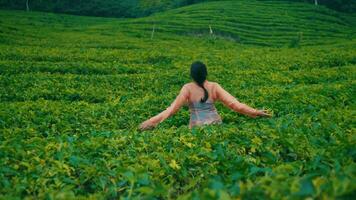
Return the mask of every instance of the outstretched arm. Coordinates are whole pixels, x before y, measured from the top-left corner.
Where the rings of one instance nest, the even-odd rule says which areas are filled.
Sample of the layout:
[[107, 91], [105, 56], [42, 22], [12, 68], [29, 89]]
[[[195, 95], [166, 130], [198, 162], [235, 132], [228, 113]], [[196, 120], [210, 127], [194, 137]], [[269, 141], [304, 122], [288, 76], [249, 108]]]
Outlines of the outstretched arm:
[[270, 117], [271, 115], [267, 113], [263, 110], [258, 110], [251, 107], [245, 104], [240, 102], [233, 96], [225, 90], [218, 84], [216, 84], [216, 91], [215, 89], [217, 99], [223, 102], [226, 106], [235, 111], [248, 116], [254, 118], [258, 116]]
[[143, 130], [144, 130], [156, 127], [157, 125], [163, 121], [177, 112], [184, 104], [187, 101], [189, 92], [185, 85], [183, 86], [179, 94], [174, 101], [168, 108], [157, 115], [147, 120], [140, 125], [140, 129]]

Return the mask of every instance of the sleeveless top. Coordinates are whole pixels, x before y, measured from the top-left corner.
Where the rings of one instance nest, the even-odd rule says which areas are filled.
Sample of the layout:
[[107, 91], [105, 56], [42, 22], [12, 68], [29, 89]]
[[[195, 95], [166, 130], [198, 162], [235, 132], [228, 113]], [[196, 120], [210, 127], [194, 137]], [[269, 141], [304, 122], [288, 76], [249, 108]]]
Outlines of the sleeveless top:
[[222, 121], [220, 115], [218, 114], [213, 102], [209, 100], [207, 100], [207, 101], [203, 103], [199, 102], [193, 102], [189, 103], [190, 116], [190, 120], [189, 127], [191, 128], [195, 126], [199, 126], [211, 124], [218, 124], [222, 123]]

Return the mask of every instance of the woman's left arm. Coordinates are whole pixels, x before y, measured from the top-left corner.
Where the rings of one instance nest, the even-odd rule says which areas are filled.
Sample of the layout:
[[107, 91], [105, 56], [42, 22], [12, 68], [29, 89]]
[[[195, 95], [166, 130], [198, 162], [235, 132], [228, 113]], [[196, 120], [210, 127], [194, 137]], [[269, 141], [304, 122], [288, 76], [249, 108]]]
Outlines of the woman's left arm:
[[267, 117], [271, 117], [271, 115], [265, 110], [258, 110], [251, 107], [245, 104], [240, 102], [233, 96], [225, 90], [218, 84], [216, 84], [216, 90], [215, 88], [216, 93], [216, 97], [226, 105], [226, 106], [235, 111], [253, 118], [255, 118], [258, 116]]
[[160, 123], [177, 112], [187, 101], [189, 96], [189, 92], [186, 86], [183, 86], [179, 94], [170, 106], [166, 109], [157, 115], [143, 122], [139, 127], [141, 130], [145, 130], [150, 129], [155, 127]]

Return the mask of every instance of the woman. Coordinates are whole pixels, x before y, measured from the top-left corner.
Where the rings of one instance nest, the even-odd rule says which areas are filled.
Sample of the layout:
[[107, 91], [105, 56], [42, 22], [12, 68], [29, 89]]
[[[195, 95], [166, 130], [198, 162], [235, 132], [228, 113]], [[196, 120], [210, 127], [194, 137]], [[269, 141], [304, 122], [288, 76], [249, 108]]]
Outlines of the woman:
[[213, 103], [218, 100], [222, 102], [231, 109], [235, 111], [254, 118], [258, 116], [267, 117], [272, 117], [264, 110], [257, 110], [248, 106], [248, 105], [241, 103], [234, 97], [222, 88], [218, 83], [212, 82], [206, 80], [207, 74], [206, 66], [202, 62], [198, 61], [191, 64], [191, 77], [193, 82], [185, 84], [180, 91], [174, 102], [165, 110], [157, 115], [147, 120], [140, 125], [140, 130], [145, 130], [153, 128], [166, 119], [175, 113], [185, 104], [189, 104], [190, 114], [190, 120], [189, 127], [191, 128], [197, 126], [212, 124], [220, 124], [222, 121]]

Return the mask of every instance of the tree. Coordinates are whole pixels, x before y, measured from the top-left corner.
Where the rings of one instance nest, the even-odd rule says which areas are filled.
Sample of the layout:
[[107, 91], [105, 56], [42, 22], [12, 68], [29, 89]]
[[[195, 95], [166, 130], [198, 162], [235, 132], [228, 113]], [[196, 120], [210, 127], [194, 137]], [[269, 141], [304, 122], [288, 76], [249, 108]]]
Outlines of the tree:
[[30, 11], [29, 4], [29, 0], [26, 0], [26, 10], [27, 12]]
[[[212, 1], [224, 1], [222, 0], [0, 0], [0, 9], [14, 9], [30, 11], [42, 11], [71, 14], [96, 16], [115, 17], [140, 17], [149, 15], [153, 13], [197, 3]], [[339, 11], [351, 13], [356, 13], [356, 0], [274, 0], [278, 1], [308, 2], [317, 6], [324, 6]], [[269, 0], [257, 0], [260, 1], [271, 1]]]

